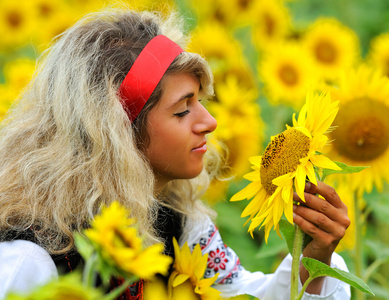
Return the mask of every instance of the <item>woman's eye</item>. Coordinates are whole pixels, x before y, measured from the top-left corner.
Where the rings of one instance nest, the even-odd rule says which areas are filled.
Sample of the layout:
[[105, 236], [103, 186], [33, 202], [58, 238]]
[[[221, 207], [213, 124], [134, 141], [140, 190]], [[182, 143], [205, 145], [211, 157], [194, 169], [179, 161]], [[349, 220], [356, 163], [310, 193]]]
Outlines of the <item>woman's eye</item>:
[[189, 110], [185, 110], [185, 111], [179, 113], [175, 113], [172, 115], [179, 117], [183, 117], [191, 112]]

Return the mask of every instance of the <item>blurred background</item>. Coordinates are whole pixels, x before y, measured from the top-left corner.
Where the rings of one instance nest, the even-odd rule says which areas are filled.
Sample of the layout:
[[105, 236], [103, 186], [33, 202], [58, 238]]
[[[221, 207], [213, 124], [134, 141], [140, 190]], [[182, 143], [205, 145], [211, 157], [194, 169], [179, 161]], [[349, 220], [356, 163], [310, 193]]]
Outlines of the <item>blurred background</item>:
[[[152, 9], [166, 13], [174, 9], [185, 18], [187, 32], [192, 36], [187, 49], [201, 54], [210, 62], [215, 78], [215, 101], [208, 103], [208, 108], [218, 121], [219, 126], [214, 136], [226, 144], [230, 152], [229, 160], [231, 181], [214, 181], [204, 199], [218, 212], [217, 224], [226, 244], [234, 249], [247, 269], [253, 271], [273, 272], [287, 253], [286, 244], [273, 230], [266, 245], [262, 231], [256, 231], [253, 238], [249, 235], [240, 214], [249, 201], [229, 202], [230, 197], [249, 183], [242, 176], [250, 171], [249, 157], [261, 155], [271, 137], [285, 130], [285, 124], [291, 125], [292, 115], [302, 107], [308, 89], [319, 91], [334, 89], [334, 97], [340, 100], [342, 115], [335, 121], [339, 129], [331, 138], [335, 141], [324, 150], [331, 159], [353, 165], [371, 167], [359, 173], [328, 177], [329, 183], [335, 186], [343, 201], [347, 203], [352, 224], [337, 251], [347, 262], [350, 270], [368, 283], [377, 295], [370, 298], [353, 290], [353, 299], [389, 299], [389, 194], [389, 0], [297, 0], [293, 1], [271, 0], [167, 0], [163, 1], [141, 0], [121, 1], [134, 9]], [[35, 61], [49, 46], [52, 39], [74, 23], [80, 16], [118, 2], [90, 0], [0, 0], [0, 119], [4, 115], [29, 81], [35, 69]]]

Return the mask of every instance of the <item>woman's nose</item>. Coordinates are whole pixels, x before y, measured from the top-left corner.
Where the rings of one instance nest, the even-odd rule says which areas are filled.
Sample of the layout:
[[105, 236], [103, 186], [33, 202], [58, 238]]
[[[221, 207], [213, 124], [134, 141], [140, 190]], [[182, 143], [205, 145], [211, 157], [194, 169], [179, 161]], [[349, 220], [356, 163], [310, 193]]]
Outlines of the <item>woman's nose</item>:
[[194, 129], [196, 133], [204, 133], [204, 134], [213, 132], [215, 130], [217, 126], [217, 122], [216, 120], [201, 103], [200, 106], [200, 111], [198, 121], [194, 126]]

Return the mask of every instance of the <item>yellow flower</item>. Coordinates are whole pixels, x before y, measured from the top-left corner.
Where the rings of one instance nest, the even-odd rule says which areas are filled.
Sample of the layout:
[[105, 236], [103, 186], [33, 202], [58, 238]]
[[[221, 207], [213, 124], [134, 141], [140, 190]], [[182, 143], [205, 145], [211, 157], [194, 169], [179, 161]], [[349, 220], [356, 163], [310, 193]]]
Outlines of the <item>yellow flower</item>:
[[330, 80], [336, 80], [341, 70], [353, 66], [357, 61], [359, 53], [359, 41], [357, 35], [350, 29], [335, 19], [320, 18], [311, 26], [305, 34], [303, 39], [303, 43], [309, 54], [313, 59], [317, 68], [325, 79]]
[[370, 46], [369, 55], [368, 53], [369, 62], [375, 67], [382, 71], [382, 73], [388, 77], [389, 77], [389, 33], [385, 33], [377, 36], [371, 41]]
[[293, 127], [289, 127], [283, 132], [273, 137], [264, 152], [263, 156], [252, 157], [250, 160], [253, 165], [254, 171], [245, 175], [245, 178], [253, 182], [232, 197], [230, 201], [236, 201], [253, 198], [242, 213], [241, 217], [249, 216], [250, 226], [248, 230], [251, 234], [257, 226], [265, 227], [265, 237], [266, 241], [273, 226], [279, 234], [279, 220], [284, 213], [289, 222], [293, 224], [293, 187], [301, 199], [305, 201], [304, 193], [305, 181], [307, 177], [313, 184], [317, 184], [314, 167], [340, 170], [336, 164], [324, 156], [316, 153], [327, 143], [328, 138], [323, 134], [328, 130], [338, 111], [338, 102], [332, 102], [329, 94], [316, 95], [309, 93], [306, 99], [306, 103], [301, 110], [297, 121], [293, 115]]
[[10, 85], [13, 90], [15, 95], [19, 94], [19, 93], [27, 84], [30, 81], [35, 69], [35, 60], [25, 57], [27, 58], [20, 58], [12, 61], [8, 61], [5, 65], [3, 70], [6, 83]]
[[18, 97], [22, 90], [30, 80], [34, 71], [35, 67], [35, 61], [31, 59], [27, 58], [20, 58], [15, 60], [7, 62], [4, 67], [3, 72], [5, 80], [5, 84], [0, 84], [0, 119], [2, 119], [12, 104]]
[[33, 6], [31, 1], [2, 0], [0, 3], [0, 30], [1, 34], [0, 45], [0, 49], [7, 49], [18, 47], [30, 42], [31, 35], [36, 31], [36, 11]]
[[201, 297], [194, 292], [193, 286], [191, 284], [189, 280], [175, 288], [173, 294], [169, 296], [169, 293], [164, 281], [157, 279], [146, 283], [144, 287], [144, 295], [143, 299], [146, 300], [156, 300], [154, 299], [163, 300], [197, 300]]
[[51, 299], [60, 300], [98, 300], [103, 298], [103, 292], [95, 288], [89, 287], [82, 284], [81, 276], [78, 272], [73, 272], [66, 275], [61, 276], [57, 279], [55, 279], [44, 285], [38, 287], [29, 294], [21, 294], [19, 295], [14, 293], [5, 298], [5, 300], [53, 300]]
[[203, 278], [207, 266], [208, 254], [202, 255], [200, 245], [196, 244], [192, 253], [187, 243], [185, 243], [181, 250], [175, 238], [173, 238], [173, 242], [175, 254], [175, 260], [173, 266], [174, 269], [169, 278], [168, 286], [173, 297], [177, 291], [181, 292], [188, 289], [189, 286], [196, 296], [203, 300], [212, 300], [220, 298], [220, 292], [210, 286], [216, 281], [218, 274], [211, 278]]
[[35, 33], [35, 37], [34, 39], [36, 43], [42, 51], [46, 49], [53, 38], [60, 34], [73, 24], [80, 15], [80, 11], [79, 11], [73, 6], [69, 5], [69, 3], [62, 0], [35, 0], [34, 4], [38, 13], [38, 20], [41, 30], [39, 30]]
[[128, 274], [132, 274], [143, 279], [152, 279], [156, 273], [166, 274], [172, 261], [171, 257], [161, 254], [164, 248], [163, 244], [155, 244], [145, 249], [142, 246], [142, 241], [138, 235], [137, 229], [133, 226], [136, 220], [128, 218], [129, 212], [117, 202], [115, 201], [109, 207], [103, 208], [101, 215], [97, 215], [92, 223], [92, 228], [86, 230], [85, 234], [92, 242], [96, 244], [102, 256], [111, 264]]
[[8, 85], [2, 84], [0, 84], [0, 120], [2, 120], [7, 112], [11, 106], [15, 98], [15, 96], [12, 92]]
[[192, 34], [192, 38], [187, 50], [198, 53], [205, 57], [209, 63], [214, 74], [215, 82], [224, 82], [228, 76], [234, 76], [239, 79], [239, 84], [247, 87], [254, 88], [254, 76], [244, 56], [240, 43], [232, 36], [231, 32], [219, 24], [215, 22], [208, 21], [208, 22], [200, 24]]
[[282, 2], [277, 0], [261, 0], [255, 2], [250, 12], [250, 20], [252, 20], [252, 40], [254, 45], [260, 50], [273, 50], [274, 45], [285, 39], [290, 30], [290, 16], [288, 10]]
[[[331, 139], [334, 139], [333, 143], [325, 149], [328, 156], [335, 160], [344, 162], [348, 165], [361, 166], [371, 166], [360, 172], [349, 175], [338, 179], [342, 181], [347, 181], [353, 191], [357, 191], [360, 196], [364, 192], [371, 192], [374, 185], [381, 192], [384, 182], [389, 180], [389, 172], [387, 167], [389, 162], [389, 79], [376, 70], [364, 65], [356, 69], [347, 71], [341, 76], [338, 88], [334, 88], [332, 92], [333, 98], [340, 101], [339, 113], [333, 124], [338, 127], [330, 135]], [[339, 175], [331, 175], [339, 177]]]
[[[225, 177], [234, 176], [241, 176], [249, 170], [250, 165], [247, 159], [262, 150], [263, 131], [264, 125], [260, 117], [260, 108], [257, 102], [256, 103], [258, 92], [255, 88], [248, 88], [240, 85], [238, 80], [235, 76], [229, 75], [224, 82], [215, 82], [216, 101], [209, 102], [207, 107], [211, 113], [218, 121], [219, 126], [212, 135], [218, 140], [222, 141], [228, 150], [228, 162], [229, 170], [226, 172]], [[208, 201], [214, 202], [222, 198], [224, 194], [222, 191], [227, 189], [228, 185], [228, 181], [222, 181], [214, 180], [212, 183], [205, 196]]]
[[248, 15], [255, 1], [251, 0], [247, 1], [235, 0], [228, 1], [220, 0], [215, 0], [211, 1], [205, 0], [194, 0], [190, 1], [191, 7], [196, 14], [200, 22], [207, 21], [217, 22], [224, 27], [233, 27], [236, 25], [240, 25], [250, 22]]
[[312, 65], [311, 61], [307, 57], [307, 53], [301, 48], [300, 44], [293, 42], [289, 42], [280, 44], [267, 53], [259, 65], [259, 72], [264, 83], [264, 89], [268, 96], [270, 102], [277, 104], [282, 103], [287, 104], [296, 109], [301, 108], [307, 92], [317, 85], [318, 77], [316, 72]]

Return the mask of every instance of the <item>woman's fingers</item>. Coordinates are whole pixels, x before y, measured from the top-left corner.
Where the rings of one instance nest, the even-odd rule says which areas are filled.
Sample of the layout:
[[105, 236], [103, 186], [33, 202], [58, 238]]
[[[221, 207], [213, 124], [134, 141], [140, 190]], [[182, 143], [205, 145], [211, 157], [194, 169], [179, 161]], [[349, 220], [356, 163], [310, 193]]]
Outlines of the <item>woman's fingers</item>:
[[336, 192], [333, 188], [321, 182], [318, 182], [318, 187], [310, 183], [306, 185], [305, 194], [305, 202], [300, 199], [297, 194], [294, 194], [294, 200], [302, 204], [300, 205], [294, 205], [294, 221], [306, 234], [310, 235], [313, 239], [308, 248], [312, 248], [308, 252], [312, 252], [313, 250], [325, 253], [333, 251], [344, 235], [346, 230], [350, 223], [350, 221], [347, 215], [347, 209]]
[[341, 200], [334, 188], [322, 182], [318, 181], [318, 185], [317, 186], [309, 182], [307, 182], [305, 190], [306, 193], [315, 194], [316, 194], [320, 195], [335, 207], [337, 208], [341, 208], [345, 207], [344, 203]]
[[[322, 182], [318, 182], [318, 186], [308, 183], [305, 192], [305, 202], [300, 199], [297, 194], [294, 194], [294, 200], [302, 204], [301, 207], [305, 206], [310, 208], [313, 210], [323, 214], [332, 220], [338, 223], [342, 226], [347, 228], [350, 223], [347, 213], [347, 207], [341, 200], [339, 196], [334, 189], [330, 186]], [[316, 214], [313, 220], [311, 216], [309, 219], [314, 223], [315, 223], [316, 218], [318, 223], [323, 222], [322, 217], [317, 217]], [[321, 195], [325, 199], [323, 199], [315, 194]], [[305, 214], [309, 217], [308, 213]]]

